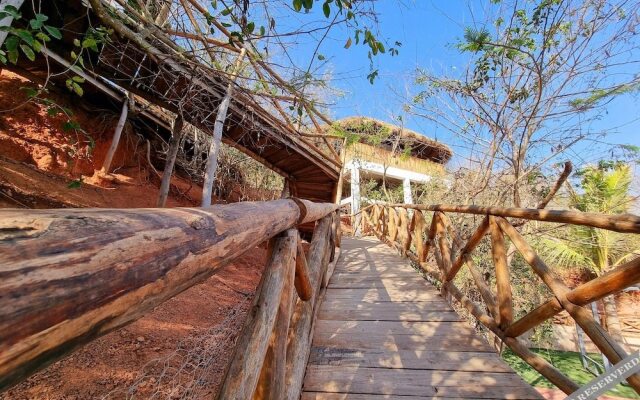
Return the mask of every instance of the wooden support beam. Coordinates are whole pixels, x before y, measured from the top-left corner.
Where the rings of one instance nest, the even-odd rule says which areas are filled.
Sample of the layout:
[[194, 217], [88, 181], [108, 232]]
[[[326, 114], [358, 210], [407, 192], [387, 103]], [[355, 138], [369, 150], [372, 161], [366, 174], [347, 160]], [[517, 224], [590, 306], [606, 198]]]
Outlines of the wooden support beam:
[[[472, 235], [466, 244], [461, 248], [460, 253], [452, 265], [451, 269], [444, 280], [448, 281], [452, 280], [469, 257], [472, 252], [482, 239], [486, 233], [489, 227], [489, 223], [487, 218], [485, 218], [480, 225]], [[456, 240], [458, 235], [454, 233], [454, 243], [460, 245], [460, 240]]]
[[437, 238], [441, 259], [440, 267], [442, 276], [446, 276], [451, 269], [451, 252], [449, 243], [447, 239], [447, 230], [443, 219], [440, 212], [436, 212], [434, 216], [436, 220], [436, 226]]
[[493, 261], [496, 271], [496, 280], [499, 317], [499, 325], [502, 330], [513, 322], [513, 305], [511, 288], [509, 267], [507, 263], [507, 259], [505, 242], [503, 234], [495, 219], [497, 217], [489, 216], [489, 226], [491, 235], [492, 249], [492, 255]]
[[[269, 345], [276, 322], [280, 308], [287, 308], [290, 298], [283, 299], [283, 291], [286, 281], [293, 271], [294, 259], [296, 253], [297, 233], [296, 229], [290, 229], [277, 238], [273, 247], [273, 251], [263, 274], [253, 306], [246, 321], [242, 332], [236, 344], [236, 351], [233, 357], [224, 382], [218, 395], [218, 399], [224, 399], [243, 400], [252, 398], [260, 378], [265, 354]], [[265, 387], [271, 378], [276, 379], [278, 372], [273, 370], [274, 364], [266, 366], [272, 371], [267, 371], [267, 381], [259, 388], [264, 394], [276, 389]], [[272, 349], [274, 362], [278, 363], [277, 357], [282, 357], [280, 338], [274, 336]], [[280, 322], [288, 325], [288, 319], [281, 315]], [[279, 368], [285, 368], [280, 362]], [[282, 332], [282, 336], [286, 338], [286, 334]], [[280, 385], [282, 390], [283, 381]], [[277, 307], [272, 305], [281, 305]]]
[[108, 174], [110, 171], [112, 161], [118, 146], [127, 119], [128, 111], [128, 98], [125, 97], [118, 122], [117, 122], [110, 146], [105, 157], [101, 170], [102, 174]]
[[424, 217], [421, 211], [415, 209], [412, 218], [411, 228], [413, 232], [412, 237], [413, 243], [419, 262], [426, 262], [425, 246], [423, 237], [426, 224]]
[[[135, 320], [159, 304], [195, 284], [204, 280], [226, 263], [278, 233], [295, 225], [300, 218], [300, 208], [295, 201], [289, 199], [266, 202], [250, 202], [204, 208], [140, 209], [71, 209], [49, 210], [0, 210], [0, 308], [0, 388], [6, 388], [95, 338]], [[305, 206], [313, 211], [317, 207]]]
[[[576, 305], [582, 306], [616, 293], [626, 288], [634, 285], [640, 283], [640, 257], [638, 257], [597, 278], [583, 284], [567, 293], [567, 300]], [[507, 336], [515, 337], [519, 336], [562, 311], [563, 309], [558, 299], [555, 297], [530, 312], [507, 328], [505, 332]]]
[[564, 210], [557, 210], [514, 208], [447, 205], [423, 205], [401, 204], [391, 204], [390, 207], [400, 207], [428, 211], [450, 212], [481, 215], [490, 215], [504, 217], [508, 217], [549, 222], [566, 223], [577, 225], [589, 226], [624, 233], [640, 233], [640, 217], [632, 214], [616, 215], [610, 215]]
[[169, 193], [171, 180], [178, 151], [180, 142], [182, 137], [182, 131], [184, 123], [182, 116], [178, 115], [173, 123], [172, 130], [172, 135], [170, 139], [162, 178], [157, 203], [157, 207], [165, 207]]
[[290, 326], [289, 337], [289, 342], [287, 350], [286, 392], [286, 399], [295, 400], [299, 399], [313, 335], [313, 326], [317, 312], [320, 288], [328, 263], [327, 247], [329, 242], [329, 234], [331, 229], [332, 217], [328, 214], [316, 225], [307, 258], [307, 264], [309, 268], [309, 276], [313, 289], [313, 295], [309, 301], [298, 301], [295, 306]]
[[313, 290], [309, 275], [309, 269], [300, 237], [298, 236], [295, 273], [295, 288], [299, 298], [303, 301], [307, 301], [311, 299], [313, 294]]
[[[584, 331], [603, 354], [614, 364], [624, 359], [627, 355], [621, 345], [616, 342], [612, 338], [593, 317], [586, 309], [571, 302], [567, 299], [567, 295], [570, 291], [559, 278], [556, 277], [516, 229], [507, 222], [504, 218], [498, 217], [496, 220], [503, 232], [507, 234], [523, 257], [536, 273], [551, 290], [562, 306]], [[635, 374], [627, 377], [627, 382], [640, 394], [640, 374]]]

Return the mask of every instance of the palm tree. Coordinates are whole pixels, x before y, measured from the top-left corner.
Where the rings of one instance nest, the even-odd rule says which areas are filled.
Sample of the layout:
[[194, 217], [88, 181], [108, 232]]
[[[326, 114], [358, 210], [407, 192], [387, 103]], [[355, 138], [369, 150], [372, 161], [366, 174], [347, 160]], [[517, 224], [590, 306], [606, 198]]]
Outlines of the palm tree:
[[[640, 255], [640, 241], [636, 235], [627, 235], [585, 226], [572, 226], [557, 237], [548, 237], [542, 240], [543, 252], [548, 260], [557, 266], [568, 268], [585, 268], [599, 276], [633, 257]], [[570, 207], [580, 211], [611, 214], [620, 214], [628, 212], [632, 199], [629, 192], [632, 181], [632, 175], [630, 165], [618, 162], [602, 162], [597, 165], [584, 168], [578, 173], [581, 177], [580, 194], [570, 188]], [[622, 343], [622, 334], [616, 308], [614, 295], [603, 298], [605, 310], [605, 322], [608, 329], [615, 339]]]

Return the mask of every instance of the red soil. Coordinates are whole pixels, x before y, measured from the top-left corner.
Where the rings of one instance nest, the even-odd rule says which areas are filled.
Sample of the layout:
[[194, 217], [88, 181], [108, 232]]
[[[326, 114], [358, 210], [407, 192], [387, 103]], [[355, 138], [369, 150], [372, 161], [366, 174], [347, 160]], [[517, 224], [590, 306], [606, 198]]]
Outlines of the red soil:
[[[212, 398], [219, 386], [261, 276], [266, 254], [264, 249], [256, 248], [221, 270], [209, 279], [166, 302], [141, 319], [119, 330], [106, 335], [40, 372], [10, 390], [0, 395], [0, 399], [40, 399], [149, 398], [155, 395], [162, 398]], [[158, 192], [159, 180], [147, 163], [145, 143], [128, 127], [111, 166], [116, 172], [105, 187], [91, 184], [94, 171], [100, 168], [118, 115], [104, 111], [85, 110], [71, 104], [69, 96], [49, 94], [57, 103], [73, 109], [75, 118], [97, 142], [93, 152], [88, 152], [87, 144], [74, 145], [75, 137], [62, 129], [65, 118], [48, 116], [44, 105], [30, 103], [9, 112], [0, 113], [0, 207], [41, 208], [66, 207], [154, 207]], [[26, 94], [20, 87], [33, 85], [17, 75], [2, 71], [0, 75], [0, 111], [14, 108], [26, 100]], [[200, 188], [179, 177], [174, 177], [172, 191], [168, 200], [168, 206], [196, 206], [199, 202]], [[82, 178], [84, 183], [77, 189], [68, 188], [69, 181]], [[76, 154], [69, 154], [74, 147]]]

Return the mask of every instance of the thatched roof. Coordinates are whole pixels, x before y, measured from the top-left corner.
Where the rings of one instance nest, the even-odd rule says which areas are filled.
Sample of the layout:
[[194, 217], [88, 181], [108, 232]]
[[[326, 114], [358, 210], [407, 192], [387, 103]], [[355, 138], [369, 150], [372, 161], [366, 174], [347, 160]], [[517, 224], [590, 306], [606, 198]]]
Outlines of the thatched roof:
[[[443, 164], [447, 163], [453, 154], [450, 148], [444, 144], [409, 129], [372, 118], [360, 116], [354, 116], [335, 121], [333, 125], [345, 130], [345, 131], [361, 135], [360, 142], [365, 143], [378, 145], [380, 147], [390, 147], [397, 144], [401, 151], [410, 146], [412, 156], [417, 158], [426, 159]], [[372, 142], [371, 137], [380, 135], [389, 137], [382, 140], [379, 145], [374, 141]]]

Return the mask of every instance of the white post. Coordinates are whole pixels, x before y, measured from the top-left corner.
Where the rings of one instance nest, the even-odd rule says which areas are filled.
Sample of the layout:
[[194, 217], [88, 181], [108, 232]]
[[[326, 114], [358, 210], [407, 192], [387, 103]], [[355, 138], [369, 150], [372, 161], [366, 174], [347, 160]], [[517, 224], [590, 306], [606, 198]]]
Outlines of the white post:
[[110, 147], [107, 153], [101, 170], [103, 174], [108, 174], [110, 169], [113, 157], [117, 149], [121, 136], [123, 130], [125, 125], [128, 113], [128, 104], [129, 100], [126, 94], [125, 95], [120, 116], [117, 124], [115, 130]]
[[351, 207], [352, 215], [355, 215], [354, 220], [353, 226], [354, 230], [354, 235], [359, 236], [361, 232], [361, 228], [360, 224], [361, 220], [361, 215], [359, 214], [360, 208], [360, 176], [358, 167], [356, 165], [352, 165], [351, 170]]
[[411, 187], [411, 182], [409, 178], [405, 178], [403, 181], [403, 187], [404, 203], [407, 204], [413, 204], [413, 201]]
[[203, 192], [201, 206], [206, 207], [211, 206], [212, 195], [218, 163], [218, 156], [221, 146], [221, 141], [224, 123], [226, 119], [229, 106], [233, 92], [233, 87], [236, 76], [239, 72], [242, 60], [246, 51], [243, 47], [236, 60], [235, 66], [232, 72], [231, 82], [228, 85], [226, 93], [218, 109], [214, 126], [211, 145], [209, 150], [203, 185]]
[[[19, 10], [25, 0], [0, 0], [0, 11], [4, 10], [6, 6], [12, 6]], [[0, 20], [0, 27], [10, 27], [13, 21], [13, 19], [10, 15]], [[8, 31], [0, 31], [0, 47], [2, 46], [5, 40], [8, 35]]]

